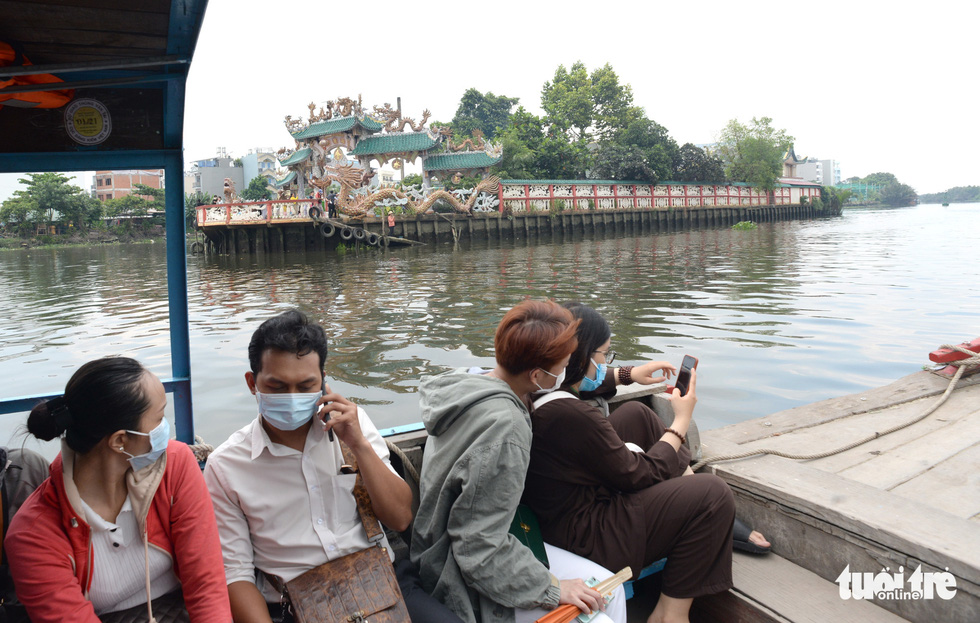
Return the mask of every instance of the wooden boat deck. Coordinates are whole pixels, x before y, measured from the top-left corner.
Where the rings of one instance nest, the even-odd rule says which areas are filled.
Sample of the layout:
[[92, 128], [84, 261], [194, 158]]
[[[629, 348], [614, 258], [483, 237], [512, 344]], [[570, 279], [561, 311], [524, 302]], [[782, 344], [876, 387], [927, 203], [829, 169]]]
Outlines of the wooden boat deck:
[[[740, 516], [771, 538], [774, 553], [832, 583], [849, 564], [851, 573], [876, 573], [886, 568], [896, 574], [902, 566], [906, 580], [920, 564], [923, 572], [949, 570], [956, 578], [956, 595], [951, 599], [874, 599], [874, 603], [906, 619], [916, 621], [980, 621], [980, 374], [962, 379], [945, 404], [921, 422], [836, 455], [806, 462], [768, 456], [719, 463], [706, 467], [726, 480], [735, 492]], [[929, 372], [920, 372], [878, 389], [815, 403], [735, 425], [700, 433], [705, 458], [763, 448], [810, 455], [839, 447], [921, 415], [941, 396], [949, 380]], [[765, 573], [765, 559], [759, 559], [755, 573]]]

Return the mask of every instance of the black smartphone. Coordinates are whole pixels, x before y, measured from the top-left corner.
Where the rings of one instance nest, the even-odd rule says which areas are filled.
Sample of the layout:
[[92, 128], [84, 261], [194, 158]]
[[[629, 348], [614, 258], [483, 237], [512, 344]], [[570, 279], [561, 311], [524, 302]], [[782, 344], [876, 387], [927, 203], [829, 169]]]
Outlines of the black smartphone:
[[[320, 408], [326, 408], [326, 413], [320, 418], [322, 423], [325, 425], [330, 418], [329, 411], [329, 405], [324, 405]], [[322, 382], [321, 389], [322, 394], [326, 395], [327, 391], [327, 387], [325, 377], [324, 377]], [[331, 428], [328, 432], [328, 438], [330, 442], [334, 442], [334, 434]]]
[[680, 390], [680, 395], [683, 396], [687, 394], [689, 387], [691, 375], [691, 371], [697, 367], [698, 359], [689, 355], [685, 355], [678, 371], [675, 383], [675, 387]]

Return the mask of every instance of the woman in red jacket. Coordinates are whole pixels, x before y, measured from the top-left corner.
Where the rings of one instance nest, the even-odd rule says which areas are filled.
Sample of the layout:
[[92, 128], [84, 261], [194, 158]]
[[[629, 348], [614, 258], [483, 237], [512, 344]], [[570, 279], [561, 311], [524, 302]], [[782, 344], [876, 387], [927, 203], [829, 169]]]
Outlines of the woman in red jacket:
[[22, 506], [13, 519], [4, 544], [18, 596], [34, 623], [62, 621], [97, 622], [110, 613], [144, 608], [153, 622], [153, 608], [183, 602], [192, 622], [228, 622], [231, 618], [219, 540], [210, 498], [196, 460], [187, 445], [169, 439], [169, 425], [164, 416], [167, 398], [161, 381], [132, 358], [112, 357], [91, 361], [80, 368], [67, 383], [64, 396], [36, 405], [28, 420], [29, 433], [45, 441], [62, 435], [62, 451], [50, 468], [50, 475]]

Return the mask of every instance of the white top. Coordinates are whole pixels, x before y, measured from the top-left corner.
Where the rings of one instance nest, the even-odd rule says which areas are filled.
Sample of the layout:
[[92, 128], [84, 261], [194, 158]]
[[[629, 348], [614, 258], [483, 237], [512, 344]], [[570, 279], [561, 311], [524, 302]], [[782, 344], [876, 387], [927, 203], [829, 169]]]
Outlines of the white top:
[[[309, 570], [326, 562], [366, 548], [370, 545], [360, 520], [353, 495], [355, 476], [338, 473], [343, 462], [339, 441], [330, 442], [322, 427], [313, 422], [302, 452], [272, 442], [257, 418], [235, 433], [209, 456], [204, 475], [214, 506], [221, 543], [227, 582], [256, 581], [256, 568], [289, 581]], [[385, 440], [363, 410], [357, 407], [361, 430], [377, 454], [393, 473]], [[258, 582], [268, 602], [278, 602], [279, 595], [263, 582]], [[384, 545], [393, 556], [386, 539]]]
[[[91, 529], [91, 541], [95, 563], [91, 587], [88, 596], [97, 614], [103, 614], [147, 603], [144, 545], [128, 495], [114, 523], [106, 521], [82, 500], [86, 521]], [[180, 583], [174, 572], [171, 556], [151, 544], [149, 550], [149, 573], [151, 581], [151, 600], [177, 589]]]

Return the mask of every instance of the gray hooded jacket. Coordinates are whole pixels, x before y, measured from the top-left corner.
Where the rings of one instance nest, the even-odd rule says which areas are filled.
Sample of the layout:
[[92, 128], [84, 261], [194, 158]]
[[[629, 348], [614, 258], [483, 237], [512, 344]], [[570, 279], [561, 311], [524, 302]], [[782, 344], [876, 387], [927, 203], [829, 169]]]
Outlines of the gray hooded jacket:
[[557, 607], [560, 595], [558, 582], [530, 551], [508, 532], [523, 490], [532, 436], [528, 410], [504, 381], [479, 374], [468, 374], [465, 368], [441, 375], [423, 378], [420, 387], [421, 416], [428, 434], [421, 475], [421, 498], [411, 543], [411, 560], [419, 566], [423, 587], [468, 623], [499, 623], [515, 621], [514, 608]]

